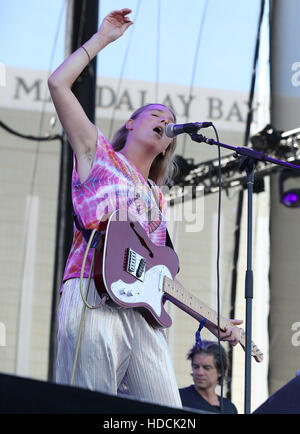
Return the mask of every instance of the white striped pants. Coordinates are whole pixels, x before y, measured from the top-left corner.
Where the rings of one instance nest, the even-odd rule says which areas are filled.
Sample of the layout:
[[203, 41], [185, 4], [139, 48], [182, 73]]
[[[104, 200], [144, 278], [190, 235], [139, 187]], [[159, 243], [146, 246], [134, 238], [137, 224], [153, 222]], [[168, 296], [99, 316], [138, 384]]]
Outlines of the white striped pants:
[[[181, 407], [181, 402], [173, 366], [166, 340], [161, 330], [152, 328], [146, 321], [140, 313], [133, 309], [114, 308], [106, 304], [98, 309], [92, 309], [86, 308], [80, 346], [73, 385], [84, 388], [110, 394], [117, 394], [117, 391], [123, 388], [134, 398], [145, 401], [175, 407]], [[80, 290], [80, 279], [69, 279], [64, 285], [58, 311], [58, 347], [56, 369], [56, 382], [70, 385], [83, 305]], [[97, 305], [101, 301], [96, 291], [93, 280], [91, 280], [88, 298], [89, 305]], [[84, 294], [87, 280], [84, 279]]]

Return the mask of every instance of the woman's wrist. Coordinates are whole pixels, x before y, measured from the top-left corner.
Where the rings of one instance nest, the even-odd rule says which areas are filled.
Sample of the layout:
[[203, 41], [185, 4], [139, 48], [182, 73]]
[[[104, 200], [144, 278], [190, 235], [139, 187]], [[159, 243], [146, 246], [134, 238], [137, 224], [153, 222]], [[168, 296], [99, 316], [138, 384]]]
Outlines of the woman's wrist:
[[87, 41], [83, 44], [82, 45], [82, 46], [86, 51], [88, 55], [90, 60], [91, 60], [104, 48], [112, 41], [109, 40], [103, 35], [101, 33], [97, 32]]
[[100, 35], [96, 33], [80, 47], [65, 60], [62, 65], [56, 69], [48, 79], [48, 83], [51, 88], [62, 87], [71, 87], [74, 82], [93, 58], [108, 44], [108, 40], [104, 38]]

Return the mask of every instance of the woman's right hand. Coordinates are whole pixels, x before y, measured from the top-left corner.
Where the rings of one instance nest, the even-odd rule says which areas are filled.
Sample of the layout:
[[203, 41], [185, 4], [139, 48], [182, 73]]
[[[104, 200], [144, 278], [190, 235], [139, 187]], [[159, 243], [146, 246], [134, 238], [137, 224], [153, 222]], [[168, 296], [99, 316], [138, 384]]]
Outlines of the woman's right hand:
[[107, 15], [103, 20], [98, 32], [98, 35], [100, 35], [109, 43], [114, 41], [120, 37], [133, 23], [126, 15], [132, 12], [131, 9], [126, 8], [121, 10], [116, 10]]
[[84, 45], [85, 51], [80, 48], [70, 55], [51, 75], [48, 80], [49, 90], [59, 118], [74, 152], [77, 158], [77, 168], [81, 181], [85, 180], [90, 172], [96, 150], [98, 131], [96, 127], [89, 119], [71, 88], [73, 83], [88, 63], [88, 58], [85, 52], [89, 53], [89, 58], [92, 59], [107, 45], [121, 36], [132, 23], [126, 15], [130, 13], [131, 9], [123, 9], [118, 11], [114, 11], [105, 17], [99, 29]]

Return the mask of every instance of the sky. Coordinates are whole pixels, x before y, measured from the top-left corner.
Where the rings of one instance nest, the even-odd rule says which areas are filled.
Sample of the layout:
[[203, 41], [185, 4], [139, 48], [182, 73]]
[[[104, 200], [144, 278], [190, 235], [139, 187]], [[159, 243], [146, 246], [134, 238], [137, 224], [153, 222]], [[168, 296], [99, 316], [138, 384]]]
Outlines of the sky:
[[[98, 55], [97, 72], [99, 76], [111, 77], [182, 85], [233, 90], [246, 92], [250, 90], [251, 77], [261, 0], [100, 0], [99, 13], [99, 26], [103, 17], [112, 10], [127, 7], [132, 9], [131, 19], [135, 22], [122, 38], [110, 45]], [[66, 0], [0, 0], [0, 62], [9, 66], [53, 71], [64, 59], [64, 43], [66, 31]]]

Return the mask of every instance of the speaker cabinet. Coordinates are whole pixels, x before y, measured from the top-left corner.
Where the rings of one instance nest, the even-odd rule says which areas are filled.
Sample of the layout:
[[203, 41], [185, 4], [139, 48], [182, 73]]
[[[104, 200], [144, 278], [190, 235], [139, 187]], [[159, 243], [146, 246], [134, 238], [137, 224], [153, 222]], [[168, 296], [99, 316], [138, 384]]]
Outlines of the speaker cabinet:
[[272, 395], [259, 407], [252, 414], [300, 414], [300, 376], [297, 376], [289, 382], [284, 386]]

